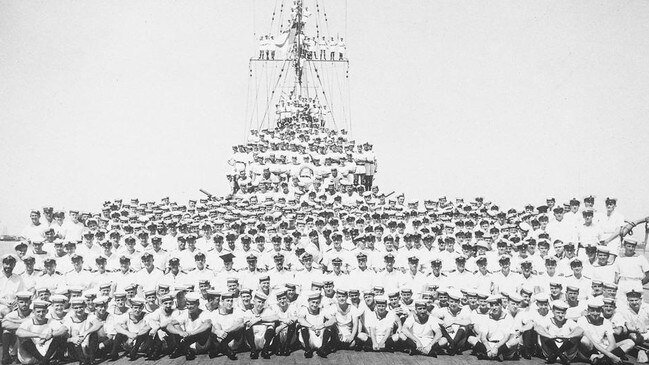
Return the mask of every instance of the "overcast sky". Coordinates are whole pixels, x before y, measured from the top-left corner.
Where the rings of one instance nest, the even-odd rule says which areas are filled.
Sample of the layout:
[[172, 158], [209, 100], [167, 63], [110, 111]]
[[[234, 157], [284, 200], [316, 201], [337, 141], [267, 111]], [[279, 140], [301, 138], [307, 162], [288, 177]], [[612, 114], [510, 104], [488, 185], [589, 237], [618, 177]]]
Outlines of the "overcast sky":
[[[529, 1], [475, 0], [347, 1], [325, 2], [331, 32], [346, 37], [350, 60], [350, 98], [353, 135], [357, 141], [373, 141], [379, 162], [377, 183], [383, 190], [405, 192], [408, 199], [484, 196], [506, 207], [521, 207], [526, 203], [540, 204], [550, 195], [562, 200], [594, 194], [600, 202], [607, 196], [619, 197], [619, 210], [632, 219], [649, 213], [649, 168], [649, 2], [640, 0]], [[63, 209], [98, 210], [104, 200], [138, 197], [147, 200], [200, 198], [199, 187], [219, 195], [227, 193], [226, 162], [233, 144], [244, 142], [249, 58], [256, 53], [254, 36], [269, 25], [275, 0], [220, 1], [0, 1], [0, 170], [0, 225], [17, 234], [27, 224], [29, 209], [49, 205]]]

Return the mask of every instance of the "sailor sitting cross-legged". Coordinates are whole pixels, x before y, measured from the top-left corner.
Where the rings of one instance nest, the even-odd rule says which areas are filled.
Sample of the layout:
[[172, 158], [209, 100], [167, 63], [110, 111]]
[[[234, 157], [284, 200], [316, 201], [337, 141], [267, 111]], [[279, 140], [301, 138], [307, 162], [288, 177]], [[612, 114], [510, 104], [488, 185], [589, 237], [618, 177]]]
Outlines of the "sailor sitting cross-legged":
[[427, 300], [421, 299], [415, 301], [415, 312], [406, 319], [403, 325], [402, 332], [406, 337], [406, 345], [409, 349], [409, 354], [412, 356], [416, 354], [421, 354], [433, 357], [437, 357], [437, 351], [439, 347], [440, 340], [443, 340], [439, 322], [436, 318], [430, 315], [427, 309]]
[[[448, 302], [448, 306], [443, 307], [441, 301], [438, 309], [432, 312], [441, 322], [442, 334], [446, 340], [445, 345], [447, 354], [452, 356], [463, 351], [465, 348], [468, 337], [468, 332], [467, 327], [470, 322], [471, 314], [469, 308], [461, 306], [460, 301], [462, 297], [462, 293], [458, 290], [454, 289], [447, 290]], [[439, 290], [441, 299], [441, 292]]]
[[320, 357], [326, 358], [331, 332], [330, 327], [335, 324], [335, 319], [321, 307], [321, 291], [314, 291], [307, 295], [308, 301], [307, 306], [302, 308], [298, 314], [298, 321], [301, 327], [300, 334], [300, 338], [305, 350], [304, 354], [305, 358], [311, 358], [315, 350]]
[[93, 314], [86, 313], [86, 303], [82, 297], [71, 298], [71, 311], [62, 322], [68, 328], [68, 337], [67, 342], [68, 352], [76, 357], [80, 364], [89, 365], [93, 363], [98, 346], [98, 332], [103, 326], [103, 322]]
[[610, 321], [602, 317], [604, 303], [601, 298], [591, 298], [587, 304], [587, 315], [580, 317], [577, 321], [577, 325], [584, 331], [579, 345], [580, 351], [592, 364], [605, 363], [609, 361], [616, 363], [620, 363], [622, 359], [626, 359], [625, 353], [635, 346], [633, 340], [629, 339], [616, 343], [615, 339], [613, 326]]
[[[201, 295], [193, 292], [186, 295], [186, 310], [181, 311], [166, 327], [172, 338], [174, 343], [174, 352], [169, 356], [173, 359], [185, 355], [186, 360], [192, 360], [196, 358], [196, 352], [207, 351], [210, 344], [210, 335], [212, 327], [211, 319], [208, 312], [200, 308], [199, 303]], [[191, 347], [195, 343], [196, 351]]]
[[277, 302], [274, 307], [275, 313], [278, 317], [275, 329], [275, 334], [273, 342], [273, 347], [274, 351], [277, 355], [284, 356], [290, 355], [292, 345], [296, 342], [297, 316], [298, 307], [293, 303], [289, 302], [286, 289], [276, 294]]
[[360, 343], [356, 339], [359, 329], [359, 317], [363, 314], [362, 310], [350, 304], [348, 300], [349, 294], [347, 290], [341, 289], [336, 289], [336, 303], [330, 306], [331, 316], [335, 318], [335, 325], [331, 327], [333, 332], [332, 337], [332, 344], [331, 348], [332, 352], [345, 348], [354, 348]]
[[559, 359], [565, 364], [569, 363], [577, 354], [577, 347], [583, 331], [578, 326], [576, 322], [566, 317], [566, 312], [569, 307], [567, 303], [560, 300], [556, 300], [551, 303], [552, 313], [552, 317], [547, 320], [535, 325], [535, 330], [540, 336], [541, 347], [544, 354], [549, 363], [552, 363]]
[[518, 344], [517, 340], [511, 341], [514, 333], [514, 321], [509, 312], [503, 310], [501, 296], [496, 295], [488, 298], [487, 300], [490, 305], [490, 310], [488, 318], [481, 324], [480, 341], [474, 347], [474, 353], [480, 359], [497, 359], [501, 361], [505, 359], [509, 360], [513, 359], [517, 356]]
[[266, 306], [267, 295], [258, 290], [254, 295], [252, 308], [244, 311], [245, 336], [251, 351], [250, 355], [251, 359], [257, 359], [260, 353], [264, 359], [270, 359], [270, 350], [275, 333], [275, 322], [277, 319], [277, 314], [270, 308]]
[[67, 328], [58, 321], [47, 317], [48, 308], [51, 303], [40, 300], [34, 300], [32, 303], [34, 309], [32, 314], [29, 319], [23, 322], [16, 331], [16, 336], [20, 339], [20, 344], [18, 352], [18, 359], [21, 364], [31, 364], [38, 363], [47, 365], [59, 349], [65, 342], [65, 337], [67, 334]]
[[[376, 304], [373, 312], [365, 312], [365, 325], [370, 335], [365, 349], [371, 349], [374, 351], [382, 351], [393, 352], [399, 341], [399, 337], [398, 333], [401, 329], [401, 323], [398, 317], [394, 312], [387, 309], [388, 301], [385, 296], [377, 296], [374, 300]], [[396, 332], [395, 327], [398, 329]]]
[[231, 360], [237, 359], [233, 349], [238, 349], [243, 343], [243, 335], [244, 329], [243, 312], [238, 308], [234, 309], [234, 293], [230, 292], [226, 292], [221, 294], [221, 304], [219, 308], [212, 312], [212, 338], [214, 343], [209, 352], [209, 357], [214, 358], [220, 353], [224, 354]]
[[151, 328], [145, 320], [145, 314], [143, 310], [144, 304], [144, 298], [134, 297], [131, 301], [132, 308], [124, 315], [117, 317], [114, 323], [114, 329], [116, 333], [110, 357], [110, 361], [115, 361], [119, 358], [118, 354], [123, 345], [128, 351], [129, 360], [136, 360], [138, 356], [141, 347], [144, 348], [149, 347], [152, 340], [148, 335]]

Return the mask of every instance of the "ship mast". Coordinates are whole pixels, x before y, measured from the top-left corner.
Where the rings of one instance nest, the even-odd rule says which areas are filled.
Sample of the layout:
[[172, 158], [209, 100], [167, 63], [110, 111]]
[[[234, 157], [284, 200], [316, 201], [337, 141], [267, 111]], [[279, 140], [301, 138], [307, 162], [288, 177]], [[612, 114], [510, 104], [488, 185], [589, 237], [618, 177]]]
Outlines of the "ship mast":
[[296, 39], [297, 37], [295, 61], [294, 65], [296, 74], [296, 79], [299, 85], [299, 91], [298, 95], [302, 97], [302, 57], [303, 53], [302, 48], [302, 26], [303, 28], [302, 19], [302, 0], [297, 0], [296, 19]]
[[302, 97], [304, 93], [308, 93], [308, 90], [303, 90], [303, 82], [302, 78], [303, 74], [303, 58], [306, 52], [303, 51], [303, 28], [304, 24], [302, 20], [303, 12], [303, 4], [302, 0], [297, 0], [296, 7], [296, 25], [295, 23], [296, 31], [296, 40], [294, 68], [295, 69], [296, 77], [295, 79], [297, 83], [296, 87], [298, 96]]
[[[275, 11], [271, 23], [271, 32], [261, 37], [259, 41], [259, 57], [250, 59], [250, 71], [249, 94], [255, 98], [248, 104], [249, 126], [258, 130], [279, 126], [281, 120], [286, 120], [289, 113], [296, 122], [313, 123], [314, 120], [323, 127], [335, 129], [346, 129], [351, 126], [349, 111], [349, 88], [348, 79], [349, 63], [344, 54], [345, 46], [341, 37], [336, 40], [329, 34], [330, 41], [319, 37], [321, 33], [317, 26], [323, 21], [319, 10], [312, 14], [304, 0], [290, 0], [290, 16], [282, 22], [283, 0], [279, 15], [279, 29], [273, 27]], [[305, 25], [315, 20], [315, 32]], [[328, 21], [324, 12], [324, 22]], [[316, 9], [319, 3], [315, 1]]]

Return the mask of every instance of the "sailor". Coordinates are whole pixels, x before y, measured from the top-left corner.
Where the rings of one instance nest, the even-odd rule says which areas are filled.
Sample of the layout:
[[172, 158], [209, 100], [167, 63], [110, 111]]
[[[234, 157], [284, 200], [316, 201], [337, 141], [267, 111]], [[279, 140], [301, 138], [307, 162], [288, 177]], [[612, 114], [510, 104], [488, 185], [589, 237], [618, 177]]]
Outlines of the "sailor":
[[388, 303], [388, 299], [382, 295], [374, 298], [376, 304], [373, 312], [365, 312], [365, 326], [369, 333], [369, 338], [366, 342], [366, 349], [376, 351], [383, 351], [392, 352], [399, 344], [399, 337], [398, 332], [401, 332], [401, 322], [398, 318], [395, 313], [387, 309]]
[[596, 245], [604, 239], [606, 238], [603, 233], [601, 229], [598, 225], [594, 223], [594, 214], [593, 210], [583, 210], [582, 213], [584, 223], [578, 226], [577, 232], [578, 236], [578, 241], [581, 245], [586, 246], [591, 244]]
[[596, 260], [591, 267], [591, 274], [593, 280], [597, 280], [608, 283], [613, 283], [615, 280], [615, 271], [617, 264], [609, 262], [610, 253], [610, 249], [606, 246], [601, 245], [596, 247]]
[[60, 350], [64, 346], [67, 333], [67, 328], [60, 322], [47, 317], [49, 302], [38, 299], [32, 302], [33, 307], [33, 311], [29, 318], [21, 323], [16, 332], [16, 336], [19, 338], [20, 344], [18, 351], [18, 359], [21, 364], [48, 363]]
[[342, 37], [340, 38], [339, 38], [337, 46], [338, 54], [338, 60], [342, 61], [343, 60], [345, 59], [346, 50], [346, 46]]
[[295, 304], [289, 302], [287, 295], [286, 290], [277, 291], [276, 298], [276, 304], [273, 308], [278, 318], [278, 323], [274, 331], [273, 345], [272, 346], [275, 354], [282, 356], [286, 356], [290, 355], [292, 345], [294, 344], [297, 324], [297, 308]]
[[154, 265], [154, 258], [153, 254], [149, 251], [142, 253], [140, 258], [142, 263], [142, 269], [134, 273], [133, 272], [134, 281], [140, 284], [141, 289], [144, 291], [155, 289], [155, 286], [163, 279], [164, 273]]
[[[324, 308], [329, 309], [329, 307], [335, 305], [337, 301], [335, 295], [335, 286], [333, 281], [327, 279], [322, 282], [321, 286], [318, 282], [318, 286], [322, 288], [323, 295], [321, 299], [321, 306]], [[316, 288], [313, 288], [314, 285], [312, 283], [312, 290], [316, 290]]]
[[439, 258], [431, 260], [431, 272], [427, 278], [429, 284], [433, 284], [439, 287], [447, 287], [449, 283], [447, 275], [441, 271], [442, 269], [442, 262]]
[[257, 267], [258, 258], [256, 254], [251, 253], [246, 257], [247, 267], [241, 270], [238, 274], [239, 274], [240, 282], [243, 287], [252, 288], [257, 286], [259, 282], [259, 276], [261, 275], [261, 271]]
[[473, 273], [469, 272], [466, 268], [467, 257], [463, 255], [456, 255], [455, 262], [456, 268], [448, 273], [448, 281], [454, 283], [458, 287], [463, 288], [467, 288], [472, 286], [471, 284], [474, 276]]
[[563, 364], [567, 364], [574, 359], [577, 354], [577, 346], [582, 335], [583, 331], [575, 321], [566, 318], [566, 312], [569, 307], [568, 304], [560, 300], [556, 300], [551, 303], [552, 312], [552, 316], [549, 320], [539, 323], [535, 326], [535, 330], [540, 336], [541, 347], [545, 357], [548, 362], [555, 362], [559, 358]]
[[359, 329], [359, 318], [363, 313], [360, 309], [349, 303], [348, 299], [349, 295], [348, 291], [344, 289], [336, 289], [336, 303], [330, 307], [333, 317], [335, 317], [335, 325], [331, 327], [332, 331], [332, 342], [331, 349], [335, 351], [342, 349], [358, 348], [360, 342], [356, 339]]
[[[145, 319], [145, 312], [143, 311], [144, 301], [142, 298], [133, 298], [131, 301], [132, 308], [127, 312], [115, 319], [114, 326], [116, 333], [110, 355], [110, 361], [116, 361], [119, 357], [119, 352], [123, 346], [126, 348], [129, 360], [133, 361], [138, 358], [141, 348], [150, 348], [152, 340], [149, 334], [151, 328]], [[116, 302], [118, 297], [116, 293]]]
[[306, 292], [311, 285], [312, 282], [322, 280], [322, 272], [314, 269], [313, 264], [313, 257], [310, 253], [306, 252], [301, 255], [301, 262], [303, 266], [302, 270], [298, 269], [295, 273], [295, 279], [300, 288], [299, 292]]
[[73, 266], [72, 270], [68, 271], [65, 275], [64, 279], [65, 283], [68, 287], [73, 286], [81, 286], [83, 290], [89, 289], [90, 283], [90, 271], [84, 269], [84, 258], [80, 255], [76, 254], [70, 257], [72, 262]]
[[407, 262], [408, 260], [408, 269], [401, 279], [400, 287], [405, 287], [414, 289], [415, 293], [420, 293], [424, 291], [427, 284], [427, 279], [425, 274], [419, 270], [419, 258], [416, 256], [409, 256]]
[[244, 336], [244, 316], [242, 311], [233, 307], [234, 294], [230, 292], [226, 292], [221, 294], [221, 305], [218, 310], [212, 312], [212, 332], [216, 337], [212, 336], [214, 343], [212, 349], [209, 353], [210, 358], [216, 357], [219, 353], [223, 353], [231, 360], [236, 360], [237, 358], [233, 350], [236, 349], [242, 345]]
[[166, 264], [168, 261], [168, 254], [169, 254], [167, 250], [163, 248], [163, 238], [157, 235], [151, 236], [151, 244], [152, 248], [149, 252], [152, 256], [153, 261], [153, 265], [159, 270], [164, 272], [166, 268]]
[[211, 281], [215, 280], [214, 279], [214, 273], [211, 269], [206, 266], [206, 255], [202, 252], [197, 252], [194, 256], [195, 264], [195, 268], [189, 270], [187, 274], [188, 278], [188, 283], [193, 285], [197, 288], [199, 288], [201, 282], [206, 282], [208, 287], [211, 286]]
[[205, 296], [204, 294], [205, 302], [203, 305], [203, 309], [204, 309], [209, 312], [212, 312], [216, 310], [220, 307], [220, 302], [221, 294], [219, 291], [212, 289], [206, 289], [205, 292]]
[[92, 231], [86, 231], [83, 235], [82, 243], [77, 245], [76, 249], [76, 253], [88, 259], [89, 260], [98, 256], [102, 254], [102, 249], [99, 245], [95, 243], [95, 233]]
[[42, 241], [44, 237], [44, 231], [46, 227], [40, 222], [41, 214], [39, 210], [33, 209], [30, 213], [30, 217], [31, 221], [23, 230], [21, 236], [27, 240], [33, 243], [38, 241]]
[[437, 352], [440, 348], [440, 341], [444, 340], [441, 333], [440, 324], [434, 316], [431, 316], [427, 306], [427, 301], [424, 299], [415, 300], [415, 311], [405, 321], [402, 328], [402, 334], [406, 337], [405, 344], [408, 349], [410, 355], [421, 354], [426, 356], [437, 357]]
[[[120, 266], [120, 255], [116, 254], [113, 249], [113, 245], [108, 241], [105, 241], [100, 244], [103, 250], [102, 254], [95, 257], [95, 262], [97, 262], [97, 258], [102, 257], [104, 258], [105, 265], [105, 269], [110, 272], [115, 272], [119, 270]], [[73, 250], [74, 243], [68, 243], [65, 248], [72, 252]]]
[[167, 283], [173, 290], [177, 290], [181, 287], [189, 284], [189, 278], [185, 271], [181, 270], [180, 265], [180, 259], [176, 257], [171, 257], [168, 263], [169, 272], [164, 275], [163, 282]]
[[635, 252], [637, 244], [636, 240], [629, 238], [625, 238], [623, 246], [624, 250], [623, 254], [615, 260], [615, 265], [616, 277], [615, 281], [619, 286], [619, 293], [625, 293], [630, 288], [634, 288], [639, 284], [643, 285], [649, 282], [649, 262], [645, 256]]
[[163, 341], [167, 343], [167, 349], [173, 349], [174, 343], [170, 333], [167, 329], [167, 325], [170, 324], [173, 319], [181, 313], [174, 308], [174, 300], [172, 296], [168, 294], [160, 296], [160, 306], [146, 317], [147, 322], [151, 329], [149, 333], [153, 340], [152, 348], [151, 351], [147, 357], [150, 360], [158, 360], [162, 353]]
[[32, 250], [31, 255], [35, 257], [36, 261], [36, 268], [40, 269], [44, 267], [44, 263], [48, 258], [52, 258], [50, 254], [42, 248], [44, 243], [43, 241], [36, 241], [32, 243]]
[[223, 260], [219, 257], [228, 253], [223, 246], [224, 240], [224, 236], [220, 234], [217, 234], [212, 237], [213, 247], [209, 248], [206, 253], [206, 265], [210, 268], [215, 272], [219, 272], [223, 267]]
[[19, 344], [16, 335], [16, 331], [24, 321], [30, 318], [31, 310], [30, 308], [31, 304], [32, 293], [28, 291], [21, 291], [16, 293], [16, 308], [4, 316], [2, 320], [2, 347], [3, 351], [2, 360], [2, 365], [7, 365], [13, 363], [16, 358]]
[[349, 274], [342, 270], [343, 264], [343, 260], [338, 257], [334, 257], [331, 262], [332, 267], [332, 271], [324, 275], [328, 282], [330, 280], [335, 288], [339, 288], [348, 287], [350, 282], [350, 278]]
[[[617, 205], [617, 199], [608, 197], [605, 199], [606, 210], [605, 214], [602, 214], [597, 217], [596, 222], [600, 227], [602, 231], [602, 236], [606, 238], [618, 233], [623, 226], [625, 226], [625, 220], [623, 215], [616, 211]], [[618, 253], [620, 250], [620, 241], [616, 240], [613, 240], [607, 243], [607, 245], [612, 253]]]
[[493, 274], [493, 282], [494, 286], [493, 291], [495, 293], [499, 293], [503, 292], [510, 293], [516, 292], [516, 288], [520, 287], [521, 280], [520, 279], [520, 275], [511, 271], [510, 266], [510, 256], [501, 256], [498, 260], [501, 270]]
[[[615, 298], [610, 298], [604, 297], [602, 301], [604, 302], [602, 314], [604, 318], [610, 321], [613, 329], [614, 335], [616, 339], [620, 338], [622, 334], [626, 331], [625, 320], [623, 316], [616, 309]], [[640, 352], [638, 355], [641, 356]]]
[[[324, 37], [318, 39], [317, 43], [319, 51], [319, 59], [322, 60], [326, 60], [327, 44], [326, 37], [322, 36]], [[40, 213], [39, 211], [39, 215], [40, 217]]]
[[111, 274], [111, 280], [115, 286], [114, 291], [120, 291], [125, 290], [125, 288], [133, 283], [135, 283], [137, 279], [134, 274], [133, 270], [131, 268], [131, 258], [126, 256], [121, 256], [119, 260], [120, 264], [119, 270]]
[[611, 359], [613, 363], [620, 363], [623, 359], [627, 359], [625, 353], [634, 346], [633, 340], [627, 339], [617, 344], [614, 335], [614, 331], [611, 322], [602, 317], [604, 303], [601, 298], [591, 298], [587, 304], [587, 315], [580, 317], [577, 321], [577, 325], [584, 331], [579, 346], [582, 353], [594, 364], [605, 358]]
[[502, 297], [498, 295], [492, 295], [487, 300], [491, 308], [487, 318], [481, 325], [481, 331], [480, 341], [474, 347], [474, 352], [479, 359], [496, 359], [500, 361], [513, 359], [517, 356], [518, 350], [518, 343], [510, 341], [514, 334], [514, 320], [507, 311], [503, 311], [502, 302]]
[[[166, 328], [172, 339], [174, 350], [170, 356], [173, 359], [184, 355], [186, 360], [194, 360], [196, 357], [196, 352], [207, 351], [210, 344], [210, 336], [212, 325], [210, 314], [206, 311], [202, 310], [199, 305], [200, 297], [199, 293], [190, 293], [185, 296], [187, 309], [182, 311], [167, 324]], [[196, 343], [196, 351], [190, 346]]]
[[493, 284], [492, 275], [487, 269], [487, 256], [479, 256], [475, 261], [478, 269], [473, 275], [472, 281], [472, 285], [477, 291], [482, 292], [491, 292]]
[[298, 321], [301, 327], [300, 334], [300, 339], [305, 350], [304, 354], [305, 358], [311, 358], [315, 350], [320, 357], [327, 358], [329, 342], [331, 336], [331, 331], [330, 327], [335, 324], [335, 318], [328, 312], [322, 309], [321, 305], [321, 293], [318, 291], [308, 293], [308, 305], [300, 309], [298, 313]]
[[[636, 346], [646, 343], [649, 339], [649, 307], [642, 304], [642, 298], [643, 288], [638, 284], [635, 285], [637, 286], [627, 289], [626, 296], [627, 305], [620, 310], [620, 313], [624, 319], [627, 332], [627, 337], [633, 341]], [[639, 348], [638, 360], [639, 362], [643, 356], [646, 362], [646, 353], [643, 348]], [[641, 356], [640, 352], [644, 353]]]
[[284, 263], [285, 257], [282, 253], [278, 253], [273, 256], [275, 267], [271, 268], [268, 272], [270, 279], [271, 285], [271, 289], [275, 292], [275, 296], [279, 292], [283, 292], [285, 289], [285, 284], [289, 283], [294, 281], [294, 277], [293, 273], [285, 268]]
[[87, 313], [85, 299], [77, 297], [70, 300], [71, 308], [70, 314], [62, 321], [63, 325], [67, 327], [67, 333], [68, 337], [67, 342], [68, 352], [76, 357], [80, 364], [89, 365], [93, 363], [98, 346], [98, 331], [103, 327], [103, 322], [97, 318], [94, 314]]
[[449, 289], [447, 293], [448, 297], [448, 306], [439, 308], [432, 313], [440, 320], [442, 333], [445, 340], [442, 345], [446, 349], [447, 353], [452, 356], [463, 352], [468, 338], [468, 330], [467, 328], [470, 323], [471, 315], [469, 308], [461, 306], [460, 301], [462, 297], [462, 293], [458, 290], [454, 289]]
[[0, 320], [8, 313], [15, 308], [16, 300], [16, 293], [24, 290], [25, 286], [23, 278], [13, 273], [16, 263], [16, 257], [12, 254], [6, 254], [2, 256], [3, 272], [0, 276]]
[[390, 251], [388, 253], [384, 255], [384, 261], [385, 265], [382, 271], [378, 273], [375, 279], [376, 280], [375, 284], [380, 284], [384, 286], [386, 291], [390, 292], [399, 290], [399, 282], [402, 277], [402, 273], [395, 269], [395, 257]]
[[90, 289], [99, 291], [102, 285], [109, 284], [109, 293], [112, 288], [112, 273], [106, 270], [106, 257], [102, 256], [98, 256], [95, 260], [95, 265], [94, 269], [88, 273], [88, 286]]
[[265, 359], [269, 359], [271, 354], [270, 352], [272, 341], [275, 336], [275, 322], [277, 319], [277, 314], [270, 308], [266, 306], [267, 295], [259, 291], [254, 294], [254, 303], [251, 309], [244, 311], [245, 338], [251, 350], [250, 355], [251, 359], [256, 359], [261, 355]]
[[152, 313], [159, 308], [159, 306], [157, 298], [157, 292], [155, 288], [151, 289], [143, 290], [143, 294], [145, 301], [144, 308], [144, 312], [148, 315]]

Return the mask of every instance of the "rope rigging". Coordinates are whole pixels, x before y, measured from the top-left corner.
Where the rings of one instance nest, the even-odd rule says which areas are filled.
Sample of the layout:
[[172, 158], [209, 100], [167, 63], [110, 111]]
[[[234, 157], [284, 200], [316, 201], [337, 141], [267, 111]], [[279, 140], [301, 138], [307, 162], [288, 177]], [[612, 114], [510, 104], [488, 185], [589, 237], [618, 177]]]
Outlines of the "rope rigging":
[[[258, 55], [251, 59], [249, 65], [249, 75], [245, 118], [250, 129], [272, 128], [275, 124], [274, 113], [280, 117], [281, 113], [275, 112], [276, 105], [282, 105], [284, 112], [297, 105], [297, 118], [299, 118], [302, 110], [320, 115], [323, 123], [331, 123], [333, 128], [338, 129], [338, 123], [342, 123], [339, 127], [351, 129], [350, 95], [349, 82], [349, 61], [339, 59], [345, 50], [342, 38], [329, 37], [329, 28], [328, 15], [323, 0], [305, 0], [287, 3], [283, 0], [275, 0], [269, 27], [269, 33], [256, 38], [259, 46]], [[286, 99], [288, 105], [280, 104], [284, 92], [288, 92]], [[347, 1], [345, 1], [345, 31], [347, 26]], [[284, 6], [291, 7], [286, 9], [287, 18], [284, 18]], [[305, 6], [308, 1], [313, 7]]]
[[[285, 60], [280, 71], [280, 74], [274, 86], [270, 96], [269, 95], [268, 100], [272, 100], [272, 97], [277, 89], [277, 86], [281, 80], [284, 69], [288, 60]], [[266, 118], [267, 114], [271, 104], [267, 103], [262, 120], [262, 125]], [[262, 129], [260, 124], [257, 129], [260, 130]]]

